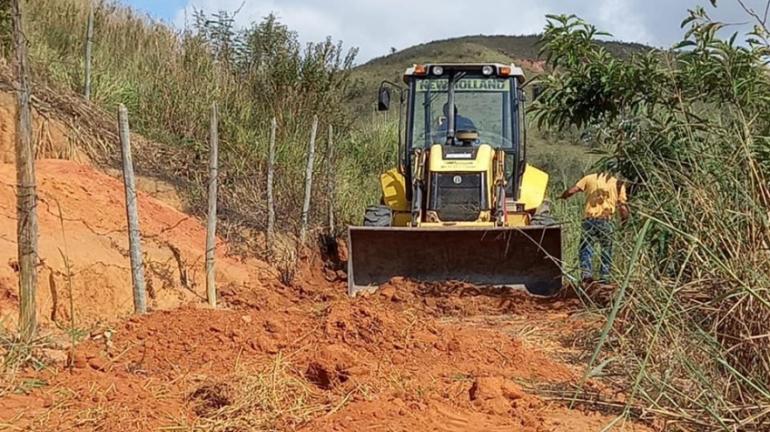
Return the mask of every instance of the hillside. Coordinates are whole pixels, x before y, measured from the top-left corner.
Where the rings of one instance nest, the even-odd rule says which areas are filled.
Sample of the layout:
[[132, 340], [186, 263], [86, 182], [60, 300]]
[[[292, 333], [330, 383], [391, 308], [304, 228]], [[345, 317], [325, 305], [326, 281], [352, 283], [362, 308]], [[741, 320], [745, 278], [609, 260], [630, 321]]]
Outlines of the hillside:
[[[375, 58], [355, 68], [353, 76], [361, 81], [364, 90], [354, 102], [358, 106], [373, 106], [374, 89], [384, 79], [400, 82], [404, 69], [414, 63], [435, 62], [488, 62], [515, 63], [524, 69], [529, 78], [544, 72], [545, 64], [539, 53], [539, 35], [510, 36], [506, 35], [473, 35], [434, 41], [413, 46], [382, 57]], [[622, 57], [651, 48], [642, 44], [610, 41], [602, 44], [608, 51]]]
[[[353, 299], [346, 295], [343, 254], [333, 255], [304, 250], [297, 260], [295, 277], [287, 284], [282, 270], [260, 260], [232, 255], [237, 246], [221, 238], [217, 248], [218, 309], [206, 309], [203, 278], [204, 227], [152, 179], [140, 176], [138, 201], [150, 314], [132, 317], [131, 283], [122, 184], [94, 149], [115, 147], [114, 118], [71, 94], [58, 95], [39, 85], [35, 94], [35, 134], [41, 138], [37, 162], [40, 268], [37, 291], [41, 338], [27, 348], [2, 333], [3, 384], [0, 388], [0, 423], [13, 430], [144, 431], [156, 430], [205, 431], [262, 430], [435, 430], [458, 431], [518, 430], [535, 432], [597, 430], [613, 423], [613, 415], [589, 406], [570, 408], [551, 399], [545, 390], [566, 391], [581, 384], [580, 374], [586, 367], [581, 350], [562, 342], [566, 334], [571, 341], [597, 328], [597, 321], [580, 316], [580, 303], [576, 298], [533, 299], [511, 290], [495, 290], [482, 294], [469, 284], [418, 284], [395, 277], [379, 294]], [[0, 73], [0, 236], [7, 245], [0, 260], [8, 265], [0, 269], [0, 320], [12, 329], [19, 305], [15, 260], [14, 168], [11, 147], [16, 138], [14, 99], [5, 73]], [[149, 170], [156, 169], [142, 158], [155, 153], [159, 144], [134, 134], [138, 159]], [[609, 398], [619, 390], [613, 383], [593, 378], [587, 384]], [[651, 430], [642, 422], [628, 422], [617, 430], [630, 432]]]
[[[376, 91], [382, 79], [400, 83], [405, 69], [415, 63], [434, 62], [487, 62], [514, 63], [523, 68], [529, 79], [546, 72], [545, 61], [539, 55], [539, 35], [515, 36], [498, 35], [494, 36], [475, 35], [434, 41], [413, 46], [386, 56], [376, 58], [353, 69], [352, 78], [357, 81], [357, 90], [349, 103], [365, 129], [370, 119], [378, 117], [374, 112]], [[555, 132], [538, 130], [530, 125], [528, 132], [528, 153], [532, 163], [551, 173], [551, 185], [554, 192], [572, 182], [594, 163], [597, 158], [588, 153], [577, 132], [569, 130]], [[652, 48], [641, 44], [610, 41], [602, 44], [608, 51], [621, 58]]]

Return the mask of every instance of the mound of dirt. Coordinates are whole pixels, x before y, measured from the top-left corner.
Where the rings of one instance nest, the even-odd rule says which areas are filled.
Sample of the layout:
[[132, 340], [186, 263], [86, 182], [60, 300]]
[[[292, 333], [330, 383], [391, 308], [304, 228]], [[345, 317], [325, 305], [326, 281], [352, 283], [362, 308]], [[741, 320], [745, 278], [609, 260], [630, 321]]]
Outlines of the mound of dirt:
[[[613, 417], [561, 407], [532, 394], [525, 385], [573, 388], [582, 370], [552, 358], [542, 349], [573, 328], [565, 323], [573, 307], [524, 298], [512, 293], [508, 299], [500, 292], [463, 297], [450, 294], [438, 300], [455, 303], [464, 310], [481, 310], [480, 315], [462, 316], [420, 302], [421, 284], [391, 282], [402, 300], [393, 302], [393, 294], [378, 294], [360, 299], [346, 298], [344, 283], [316, 279], [310, 286], [275, 289], [236, 288], [234, 298], [245, 296], [254, 299], [227, 310], [184, 308], [130, 318], [112, 332], [109, 340], [94, 337], [79, 346], [72, 374], [51, 369], [33, 376], [47, 384], [27, 397], [28, 404], [21, 414], [18, 401], [0, 402], [0, 419], [15, 418], [15, 424], [38, 430], [72, 429], [137, 431], [180, 428], [185, 430], [218, 426], [243, 429], [323, 431], [390, 430], [480, 431], [511, 430], [532, 432], [601, 430]], [[532, 324], [554, 330], [533, 336]], [[515, 300], [517, 312], [509, 313], [510, 305], [500, 299]], [[98, 413], [84, 423], [83, 414]], [[634, 424], [621, 430], [638, 430]]]
[[490, 404], [495, 406], [501, 401], [511, 401], [520, 399], [524, 397], [524, 393], [522, 392], [521, 388], [511, 381], [500, 377], [477, 377], [469, 391], [470, 400], [476, 402], [480, 405]]
[[[106, 322], [131, 313], [133, 308], [123, 185], [119, 180], [88, 166], [65, 160], [42, 160], [37, 162], [40, 270], [38, 284], [38, 311], [42, 323], [69, 323], [69, 285], [71, 280], [76, 325], [86, 327], [98, 322]], [[155, 310], [172, 308], [189, 303], [200, 303], [204, 297], [205, 281], [204, 269], [205, 229], [198, 220], [140, 191], [138, 199], [149, 307]], [[7, 245], [0, 250], [0, 318], [13, 324], [18, 311], [16, 258], [15, 173], [13, 165], [4, 164], [0, 168], [0, 237]], [[226, 245], [220, 241], [217, 248], [218, 262], [218, 285], [227, 291], [228, 287], [261, 287], [265, 281], [275, 280], [275, 272], [264, 263], [254, 260], [243, 262], [229, 257]], [[71, 278], [67, 277], [65, 257], [71, 267]]]
[[343, 384], [347, 382], [357, 365], [353, 354], [343, 345], [335, 345], [324, 346], [316, 357], [309, 362], [305, 375], [308, 380], [320, 388], [328, 390]]

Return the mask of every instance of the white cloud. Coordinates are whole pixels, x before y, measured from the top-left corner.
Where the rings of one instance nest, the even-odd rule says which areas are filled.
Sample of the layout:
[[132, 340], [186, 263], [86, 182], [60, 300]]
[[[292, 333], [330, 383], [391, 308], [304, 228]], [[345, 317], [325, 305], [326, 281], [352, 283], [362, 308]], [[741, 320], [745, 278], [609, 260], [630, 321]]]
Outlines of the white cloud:
[[[682, 35], [678, 25], [694, 2], [708, 4], [707, 0], [504, 0], [486, 2], [474, 0], [260, 0], [188, 0], [187, 7], [177, 12], [174, 22], [181, 27], [194, 8], [212, 13], [219, 10], [234, 11], [241, 8], [236, 20], [239, 26], [246, 26], [273, 12], [281, 21], [297, 32], [303, 42], [323, 40], [327, 36], [343, 41], [349, 47], [360, 47], [359, 63], [387, 53], [390, 47], [401, 49], [417, 44], [450, 37], [477, 34], [530, 34], [542, 31], [547, 13], [575, 13], [621, 40], [639, 42], [660, 46], [670, 46]], [[723, 0], [723, 4], [713, 15], [737, 16], [738, 5], [732, 0]]]

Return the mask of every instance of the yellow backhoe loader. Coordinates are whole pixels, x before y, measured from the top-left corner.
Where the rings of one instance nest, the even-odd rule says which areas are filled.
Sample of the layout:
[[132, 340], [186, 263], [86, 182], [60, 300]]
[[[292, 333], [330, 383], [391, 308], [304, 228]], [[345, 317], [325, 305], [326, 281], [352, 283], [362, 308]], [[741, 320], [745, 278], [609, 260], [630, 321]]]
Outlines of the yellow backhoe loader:
[[405, 86], [384, 80], [378, 91], [378, 110], [390, 110], [392, 93], [399, 95], [399, 162], [397, 167], [381, 175], [382, 198], [380, 205], [367, 208], [363, 226], [350, 226], [348, 233], [348, 278], [350, 295], [373, 290], [395, 277], [431, 282], [462, 281], [482, 286], [506, 286], [522, 288], [535, 295], [548, 296], [555, 294], [562, 286], [561, 255], [561, 227], [550, 218], [545, 200], [548, 175], [527, 163], [523, 71], [514, 65], [494, 64], [421, 64], [408, 68], [404, 76]]

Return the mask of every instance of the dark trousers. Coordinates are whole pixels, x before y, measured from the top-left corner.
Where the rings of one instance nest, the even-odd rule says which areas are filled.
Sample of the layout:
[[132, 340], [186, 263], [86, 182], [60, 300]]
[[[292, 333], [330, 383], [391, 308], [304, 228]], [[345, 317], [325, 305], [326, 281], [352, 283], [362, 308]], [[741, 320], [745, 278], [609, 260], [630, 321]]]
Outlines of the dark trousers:
[[595, 251], [595, 246], [598, 245], [601, 250], [601, 259], [600, 278], [606, 280], [610, 274], [612, 263], [612, 250], [614, 226], [612, 220], [602, 219], [584, 219], [582, 223], [582, 234], [579, 249], [579, 253], [582, 276], [584, 279], [593, 277], [593, 258]]

